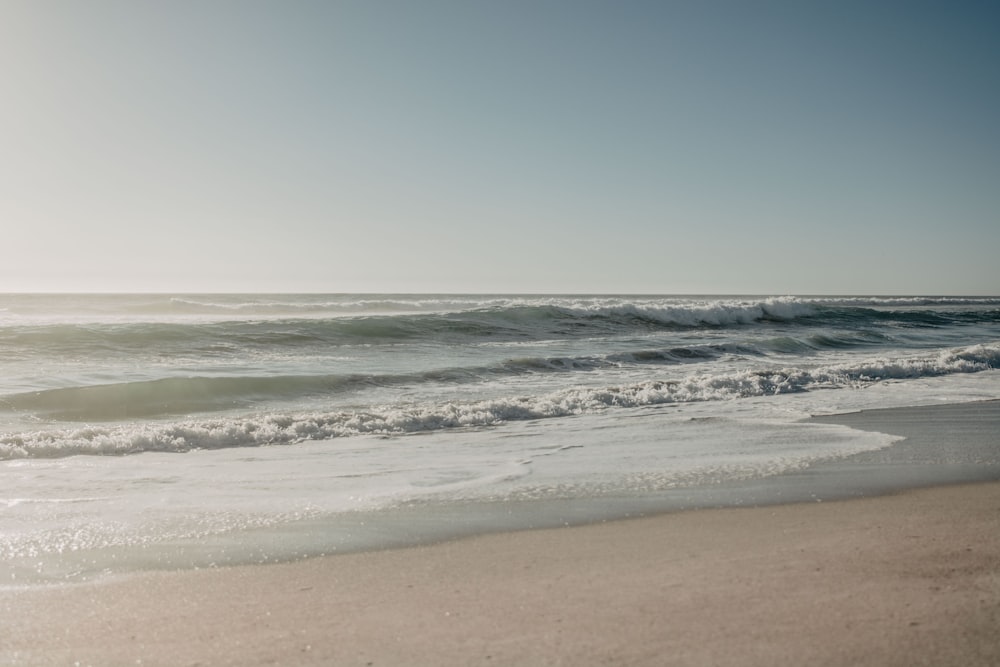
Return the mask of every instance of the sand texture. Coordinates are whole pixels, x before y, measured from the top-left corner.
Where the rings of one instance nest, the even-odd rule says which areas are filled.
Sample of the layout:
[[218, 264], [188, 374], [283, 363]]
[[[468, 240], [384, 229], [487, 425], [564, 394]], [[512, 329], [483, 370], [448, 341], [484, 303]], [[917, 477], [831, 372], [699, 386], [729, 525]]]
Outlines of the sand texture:
[[0, 664], [62, 665], [985, 665], [1000, 665], [1000, 482], [918, 490], [880, 498], [756, 508], [693, 511], [580, 527], [489, 535], [430, 546], [327, 557], [289, 564], [178, 572], [156, 572], [72, 587], [0, 591]]

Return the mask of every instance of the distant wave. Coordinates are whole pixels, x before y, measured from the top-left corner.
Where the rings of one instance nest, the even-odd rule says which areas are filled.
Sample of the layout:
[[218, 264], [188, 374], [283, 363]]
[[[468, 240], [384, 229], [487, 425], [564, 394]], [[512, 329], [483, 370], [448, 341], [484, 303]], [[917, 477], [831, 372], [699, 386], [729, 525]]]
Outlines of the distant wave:
[[[418, 298], [392, 295], [380, 296], [328, 297], [319, 296], [308, 298], [298, 295], [289, 295], [286, 299], [279, 296], [268, 298], [241, 298], [237, 295], [223, 298], [206, 296], [172, 297], [169, 301], [168, 313], [202, 315], [211, 314], [247, 316], [306, 315], [314, 314], [331, 316], [373, 313], [450, 312], [485, 307], [500, 306], [509, 303], [510, 299], [455, 298], [428, 296]], [[149, 313], [164, 309], [162, 304], [152, 304], [148, 307]]]
[[1000, 297], [941, 296], [937, 297], [918, 296], [880, 297], [858, 296], [851, 296], [847, 297], [802, 297], [803, 299], [816, 304], [825, 305], [854, 306], [881, 307], [930, 307], [961, 306], [1000, 307]]
[[0, 323], [0, 341], [11, 354], [58, 352], [146, 349], [156, 347], [184, 349], [211, 354], [228, 350], [261, 347], [274, 351], [286, 346], [376, 344], [425, 339], [434, 342], [485, 340], [508, 341], [621, 334], [701, 328], [745, 327], [778, 323], [841, 326], [857, 329], [869, 326], [937, 326], [1000, 322], [1000, 309], [992, 306], [998, 300], [963, 300], [977, 304], [977, 308], [950, 310], [943, 308], [923, 308], [878, 310], [870, 299], [844, 306], [845, 300], [811, 300], [783, 297], [754, 300], [693, 301], [597, 299], [496, 299], [497, 305], [484, 307], [488, 300], [471, 301], [478, 307], [454, 312], [412, 312], [376, 315], [368, 314], [318, 318], [286, 317], [268, 320], [251, 317], [229, 321], [157, 322], [62, 322], [50, 324]]
[[846, 387], [862, 387], [888, 379], [908, 379], [984, 371], [1000, 367], [1000, 343], [957, 348], [928, 356], [870, 359], [858, 362], [809, 369], [796, 367], [731, 373], [691, 375], [678, 381], [649, 381], [621, 386], [598, 388], [572, 387], [539, 396], [526, 396], [461, 403], [384, 406], [369, 410], [302, 414], [272, 414], [192, 420], [169, 424], [160, 423], [126, 424], [36, 431], [0, 436], [0, 459], [60, 457], [81, 454], [119, 455], [150, 451], [180, 452], [201, 448], [247, 447], [362, 435], [389, 435], [457, 428], [483, 428], [510, 421], [561, 417], [610, 409], [702, 401], [726, 400]]
[[165, 300], [150, 300], [130, 307], [131, 312], [174, 314], [269, 315], [323, 314], [412, 313], [453, 313], [474, 310], [493, 310], [537, 306], [550, 306], [589, 310], [634, 306], [639, 309], [676, 308], [681, 310], [691, 304], [706, 313], [717, 308], [724, 311], [751, 308], [769, 309], [800, 305], [884, 307], [888, 308], [909, 307], [967, 306], [1000, 307], [1000, 297], [940, 296], [831, 296], [799, 297], [791, 296], [699, 298], [694, 297], [554, 296], [484, 295], [280, 295], [264, 296], [242, 295], [190, 295], [170, 297]]
[[83, 322], [201, 320], [271, 319], [289, 317], [331, 317], [376, 314], [457, 313], [482, 310], [496, 311], [529, 307], [551, 307], [590, 311], [603, 309], [672, 310], [679, 313], [687, 309], [703, 312], [705, 322], [735, 311], [803, 306], [895, 308], [943, 308], [963, 306], [982, 308], [1000, 308], [1000, 296], [981, 297], [959, 296], [740, 296], [723, 297], [671, 296], [501, 295], [311, 294], [266, 295], [238, 294], [195, 294], [181, 295], [121, 294], [117, 295], [0, 295], [0, 315], [5, 320], [28, 322], [74, 319]]

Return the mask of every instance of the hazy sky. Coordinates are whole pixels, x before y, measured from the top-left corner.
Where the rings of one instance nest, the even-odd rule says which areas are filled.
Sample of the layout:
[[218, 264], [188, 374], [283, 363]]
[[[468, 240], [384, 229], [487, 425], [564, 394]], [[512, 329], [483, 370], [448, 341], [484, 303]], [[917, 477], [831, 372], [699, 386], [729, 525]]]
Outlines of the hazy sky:
[[0, 291], [430, 291], [728, 293], [1000, 293], [1000, 4], [995, 2], [761, 1], [445, 1], [0, 0]]

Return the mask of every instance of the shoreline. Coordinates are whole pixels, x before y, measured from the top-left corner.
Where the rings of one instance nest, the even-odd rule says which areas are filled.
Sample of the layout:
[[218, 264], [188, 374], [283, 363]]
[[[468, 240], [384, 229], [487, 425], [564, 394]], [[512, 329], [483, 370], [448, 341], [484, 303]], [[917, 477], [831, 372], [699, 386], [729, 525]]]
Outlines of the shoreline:
[[18, 665], [263, 665], [268, 664], [337, 665], [680, 665], [721, 664], [992, 665], [1000, 655], [1000, 482], [926, 488], [873, 498], [762, 507], [694, 510], [583, 526], [492, 534], [431, 545], [329, 556], [289, 563], [204, 570], [149, 572], [75, 586], [0, 591], [0, 663]]
[[[323, 555], [406, 547], [499, 532], [585, 524], [701, 508], [765, 505], [869, 496], [913, 487], [1000, 478], [1000, 452], [992, 446], [1000, 429], [1000, 400], [918, 406], [803, 418], [797, 430], [808, 439], [812, 420], [838, 438], [836, 428], [868, 429], [876, 433], [854, 435], [889, 441], [903, 436], [884, 435], [903, 424], [920, 424], [904, 441], [844, 458], [825, 459], [776, 475], [727, 481], [723, 484], [678, 485], [625, 494], [598, 494], [534, 499], [417, 501], [388, 508], [327, 514], [249, 530], [153, 544], [147, 548], [113, 547], [102, 551], [66, 550], [58, 554], [18, 555], [2, 564], [0, 583], [12, 587], [75, 583], [133, 572], [285, 562]], [[656, 438], [653, 413], [648, 416], [647, 437]], [[940, 442], [952, 443], [947, 457], [938, 456]], [[604, 441], [614, 443], [615, 431], [604, 431]]]
[[[295, 562], [202, 569], [136, 572], [72, 585], [0, 589], [0, 663], [18, 665], [107, 664], [200, 665], [328, 664], [361, 665], [595, 665], [730, 664], [991, 665], [1000, 661], [1000, 475], [996, 475], [998, 401], [863, 411], [814, 419], [913, 432], [893, 447], [794, 473], [775, 503], [754, 503], [754, 484], [742, 487], [743, 500], [727, 507], [675, 510], [588, 524], [468, 535], [433, 543], [315, 557]], [[836, 500], [814, 496], [817, 488], [834, 489], [849, 481]], [[959, 483], [972, 469], [993, 481]], [[977, 464], [958, 457], [973, 451]], [[885, 485], [887, 471], [900, 486]], [[868, 488], [881, 479], [878, 496]], [[903, 488], [923, 479], [922, 488]]]
[[1000, 448], [993, 446], [1000, 429], [1000, 399], [913, 407], [899, 407], [806, 418], [799, 422], [873, 431], [876, 438], [903, 438], [901, 427], [907, 437], [886, 447], [844, 457], [818, 460], [803, 467], [770, 476], [731, 480], [718, 484], [681, 485], [631, 493], [525, 499], [413, 501], [387, 508], [328, 514], [234, 534], [225, 533], [137, 549], [124, 547], [102, 553], [68, 551], [55, 558], [22, 557], [6, 563], [4, 582], [13, 587], [79, 583], [135, 572], [293, 562], [304, 558], [423, 545], [493, 533], [573, 526], [699, 509], [774, 505], [875, 496], [911, 488], [1000, 479]]

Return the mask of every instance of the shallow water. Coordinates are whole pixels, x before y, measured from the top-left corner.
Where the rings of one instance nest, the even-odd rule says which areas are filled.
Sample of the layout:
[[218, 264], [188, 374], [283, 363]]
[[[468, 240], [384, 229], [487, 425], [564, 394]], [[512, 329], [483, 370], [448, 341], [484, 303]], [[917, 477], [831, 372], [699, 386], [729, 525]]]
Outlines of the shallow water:
[[751, 489], [762, 499], [777, 479], [808, 478], [816, 466], [886, 450], [899, 436], [800, 419], [811, 414], [1000, 398], [1000, 298], [599, 297], [336, 295], [46, 295], [0, 296], [0, 445], [3, 581], [68, 581], [140, 567], [172, 567], [282, 559], [337, 549], [368, 548], [478, 530], [593, 519], [661, 508], [665, 502], [744, 502], [726, 490]]

